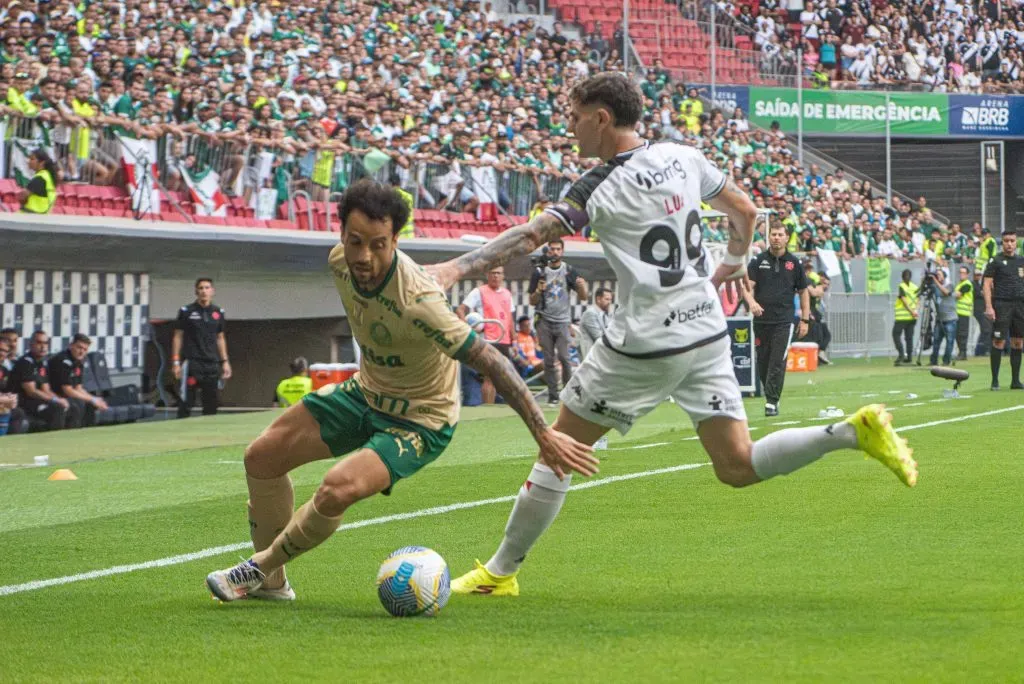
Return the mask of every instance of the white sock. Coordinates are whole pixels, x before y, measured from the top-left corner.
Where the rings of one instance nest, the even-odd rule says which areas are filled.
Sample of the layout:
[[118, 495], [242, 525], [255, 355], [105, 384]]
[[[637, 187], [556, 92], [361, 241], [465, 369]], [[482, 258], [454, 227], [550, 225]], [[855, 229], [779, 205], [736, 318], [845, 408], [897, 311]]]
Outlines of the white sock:
[[855, 427], [845, 421], [822, 427], [813, 427], [784, 429], [767, 435], [754, 443], [751, 462], [755, 472], [762, 481], [780, 475], [786, 475], [815, 461], [829, 452], [842, 449], [857, 449], [858, 445]]
[[554, 520], [562, 506], [570, 484], [571, 475], [560, 481], [548, 466], [536, 463], [518, 495], [505, 530], [504, 538], [495, 554], [484, 566], [494, 575], [506, 576], [515, 573], [524, 560], [529, 550]]

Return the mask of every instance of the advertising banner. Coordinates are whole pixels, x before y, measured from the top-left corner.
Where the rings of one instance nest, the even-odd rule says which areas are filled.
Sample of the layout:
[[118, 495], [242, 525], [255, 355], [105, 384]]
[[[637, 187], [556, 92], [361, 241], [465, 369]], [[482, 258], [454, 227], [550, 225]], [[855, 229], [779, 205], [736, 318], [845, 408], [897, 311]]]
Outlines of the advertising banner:
[[[749, 111], [749, 88], [745, 86], [723, 85], [716, 85], [714, 99], [714, 106], [721, 109], [726, 119], [731, 117], [736, 107], [740, 107], [745, 113]], [[702, 98], [712, 99], [710, 84], [694, 84], [690, 87], [695, 87]]]
[[747, 316], [745, 317], [731, 317], [727, 319], [728, 330], [731, 343], [731, 352], [734, 371], [741, 391], [745, 393], [753, 393], [757, 392], [755, 368], [753, 317]]
[[957, 95], [953, 94], [948, 96], [949, 102], [949, 131], [950, 135], [1006, 137], [1024, 136], [1024, 97], [1000, 95]]
[[[949, 134], [948, 95], [926, 93], [890, 93], [888, 108], [886, 104], [886, 93], [879, 92], [803, 90], [803, 133], [808, 134], [885, 136], [887, 112], [892, 136], [945, 136]], [[752, 123], [765, 128], [777, 121], [784, 132], [796, 133], [799, 112], [798, 93], [797, 89], [750, 87], [749, 92], [749, 117]]]

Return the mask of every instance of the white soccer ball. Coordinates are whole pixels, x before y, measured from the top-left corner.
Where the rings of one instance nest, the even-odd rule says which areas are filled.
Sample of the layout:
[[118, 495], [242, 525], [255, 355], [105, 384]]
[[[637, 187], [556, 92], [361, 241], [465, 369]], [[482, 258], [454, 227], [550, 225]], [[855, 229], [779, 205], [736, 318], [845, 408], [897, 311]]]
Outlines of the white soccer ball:
[[422, 615], [435, 617], [446, 604], [450, 595], [450, 575], [446, 562], [438, 553], [425, 547], [411, 546], [396, 550], [382, 564], [377, 576], [378, 596], [384, 608], [393, 616], [404, 617]]
[[483, 318], [478, 312], [471, 312], [466, 315], [466, 322], [471, 328], [477, 332], [481, 332], [484, 328]]

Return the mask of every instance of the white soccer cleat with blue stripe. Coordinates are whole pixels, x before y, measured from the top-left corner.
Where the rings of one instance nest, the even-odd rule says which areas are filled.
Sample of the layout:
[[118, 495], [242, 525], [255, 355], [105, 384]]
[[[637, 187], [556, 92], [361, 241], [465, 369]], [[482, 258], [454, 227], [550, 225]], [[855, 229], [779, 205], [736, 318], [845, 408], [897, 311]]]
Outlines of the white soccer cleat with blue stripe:
[[206, 584], [215, 597], [221, 601], [228, 602], [247, 598], [252, 591], [258, 590], [266, 578], [255, 562], [250, 559], [242, 562], [230, 568], [213, 572], [206, 577]]

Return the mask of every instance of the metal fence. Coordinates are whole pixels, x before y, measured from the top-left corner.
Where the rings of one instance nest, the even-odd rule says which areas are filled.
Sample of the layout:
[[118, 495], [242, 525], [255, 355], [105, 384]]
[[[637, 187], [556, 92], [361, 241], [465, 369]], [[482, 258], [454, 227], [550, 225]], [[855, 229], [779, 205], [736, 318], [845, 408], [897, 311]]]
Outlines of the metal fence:
[[[894, 322], [896, 294], [830, 293], [824, 299], [825, 319], [832, 334], [832, 341], [829, 350], [832, 356], [852, 358], [895, 357], [896, 352], [892, 337]], [[980, 326], [972, 316], [970, 323], [967, 350], [974, 350], [980, 331]], [[921, 330], [915, 330], [915, 356], [921, 336]], [[927, 362], [930, 349], [924, 352], [923, 359]]]

